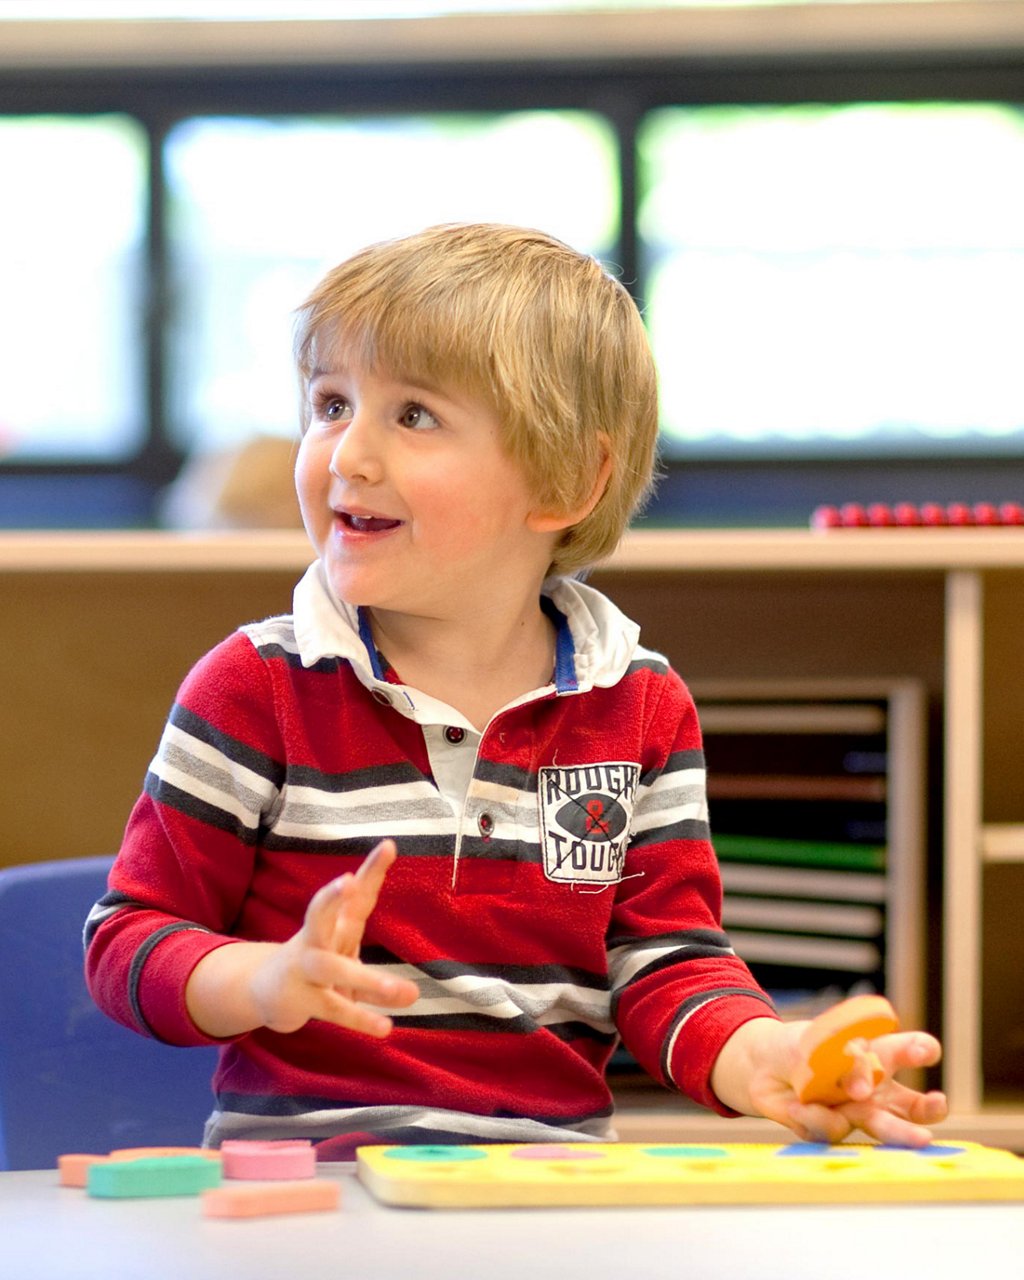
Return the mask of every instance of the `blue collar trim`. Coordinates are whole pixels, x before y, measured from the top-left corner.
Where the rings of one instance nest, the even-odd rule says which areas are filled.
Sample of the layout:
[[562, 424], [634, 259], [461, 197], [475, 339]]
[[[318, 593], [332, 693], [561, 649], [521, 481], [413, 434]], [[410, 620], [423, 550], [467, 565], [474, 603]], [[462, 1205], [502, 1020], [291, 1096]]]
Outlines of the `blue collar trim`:
[[555, 626], [556, 634], [554, 683], [558, 694], [578, 691], [575, 660], [575, 646], [568, 620], [548, 596], [541, 596], [541, 608]]
[[[554, 604], [548, 596], [541, 596], [541, 608], [556, 627], [554, 683], [558, 694], [578, 691], [575, 661], [575, 646], [567, 617]], [[360, 606], [357, 610], [359, 634], [368, 655], [374, 677], [383, 681], [387, 679], [386, 672], [374, 642], [367, 610]]]
[[386, 674], [374, 642], [368, 614], [364, 607], [358, 606], [357, 613], [359, 634], [369, 657], [372, 672], [375, 678], [382, 681], [386, 680]]

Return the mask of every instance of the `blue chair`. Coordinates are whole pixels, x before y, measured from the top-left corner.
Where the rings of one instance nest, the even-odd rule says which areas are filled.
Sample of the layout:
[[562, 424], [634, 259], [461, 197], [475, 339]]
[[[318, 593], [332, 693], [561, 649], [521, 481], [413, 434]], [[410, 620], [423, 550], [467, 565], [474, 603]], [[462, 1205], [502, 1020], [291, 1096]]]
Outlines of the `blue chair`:
[[198, 1145], [213, 1099], [210, 1082], [216, 1059], [215, 1048], [172, 1048], [127, 1030], [101, 1013], [90, 999], [83, 976], [82, 931], [90, 907], [105, 891], [111, 857], [91, 857], [0, 869], [0, 1170], [52, 1167], [62, 1152], [104, 1153], [123, 1146]]

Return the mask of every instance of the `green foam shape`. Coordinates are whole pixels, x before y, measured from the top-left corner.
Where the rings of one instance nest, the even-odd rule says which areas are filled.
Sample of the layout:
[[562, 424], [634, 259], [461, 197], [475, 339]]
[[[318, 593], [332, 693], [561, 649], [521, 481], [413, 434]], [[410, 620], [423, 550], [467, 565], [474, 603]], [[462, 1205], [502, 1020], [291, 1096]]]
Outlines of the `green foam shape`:
[[704, 1158], [728, 1158], [730, 1153], [723, 1148], [711, 1146], [681, 1145], [669, 1145], [665, 1146], [649, 1147], [643, 1149], [643, 1155], [661, 1158], [699, 1159]]
[[147, 1198], [198, 1195], [201, 1191], [221, 1185], [221, 1162], [200, 1156], [168, 1156], [131, 1160], [113, 1160], [92, 1165], [88, 1170], [87, 1187], [89, 1195], [101, 1198]]
[[486, 1153], [473, 1148], [456, 1145], [410, 1145], [386, 1152], [387, 1158], [412, 1161], [435, 1162], [477, 1160], [486, 1158]]

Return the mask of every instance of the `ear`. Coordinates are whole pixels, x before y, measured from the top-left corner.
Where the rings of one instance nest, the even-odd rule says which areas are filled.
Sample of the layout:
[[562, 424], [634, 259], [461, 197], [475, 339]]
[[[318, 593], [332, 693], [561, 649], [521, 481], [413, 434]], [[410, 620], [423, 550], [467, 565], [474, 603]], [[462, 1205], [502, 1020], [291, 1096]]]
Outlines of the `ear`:
[[611, 475], [613, 465], [608, 436], [602, 432], [599, 438], [602, 452], [600, 464], [591, 491], [583, 503], [567, 512], [535, 511], [530, 513], [527, 518], [528, 527], [535, 532], [544, 533], [558, 532], [577, 525], [591, 513], [604, 493]]

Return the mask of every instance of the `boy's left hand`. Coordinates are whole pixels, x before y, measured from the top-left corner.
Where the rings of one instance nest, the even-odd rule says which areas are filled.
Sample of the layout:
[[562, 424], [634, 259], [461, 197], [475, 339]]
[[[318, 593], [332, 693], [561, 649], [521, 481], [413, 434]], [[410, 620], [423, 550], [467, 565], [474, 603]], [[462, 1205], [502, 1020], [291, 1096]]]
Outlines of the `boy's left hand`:
[[[831, 1105], [799, 1101], [792, 1081], [801, 1061], [800, 1039], [808, 1023], [770, 1024], [758, 1018], [758, 1031], [762, 1033], [773, 1027], [759, 1047], [751, 1046], [754, 1065], [748, 1084], [751, 1103], [759, 1113], [792, 1129], [803, 1140], [836, 1143], [858, 1128], [881, 1143], [914, 1147], [925, 1146], [933, 1139], [928, 1127], [944, 1119], [948, 1111], [945, 1095], [938, 1091], [920, 1092], [893, 1079], [899, 1070], [925, 1068], [939, 1063], [942, 1048], [936, 1038], [922, 1031], [897, 1032], [866, 1041], [852, 1042], [851, 1072], [840, 1083], [847, 1100]], [[872, 1068], [880, 1064], [883, 1075], [876, 1085]]]

